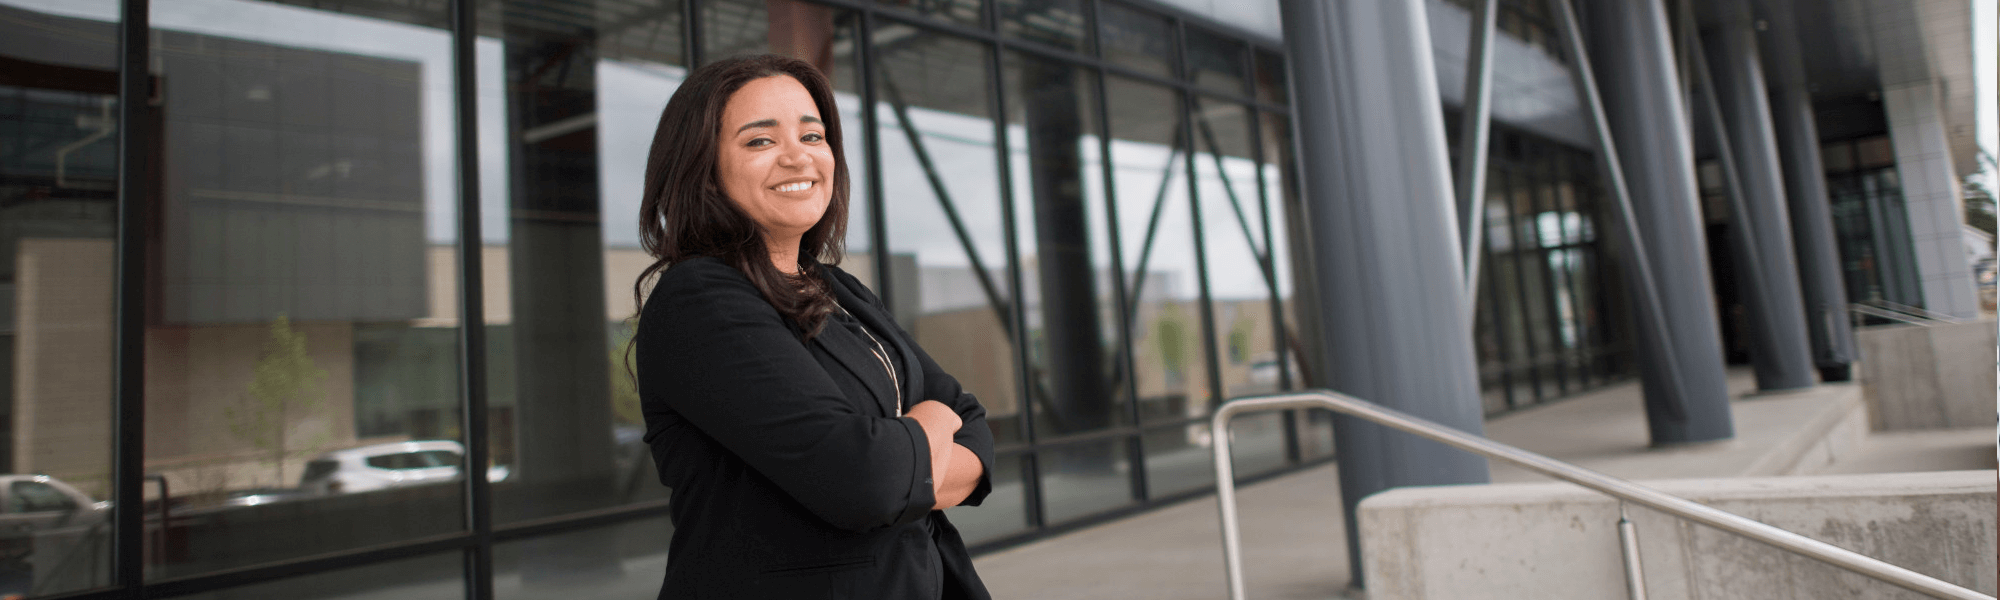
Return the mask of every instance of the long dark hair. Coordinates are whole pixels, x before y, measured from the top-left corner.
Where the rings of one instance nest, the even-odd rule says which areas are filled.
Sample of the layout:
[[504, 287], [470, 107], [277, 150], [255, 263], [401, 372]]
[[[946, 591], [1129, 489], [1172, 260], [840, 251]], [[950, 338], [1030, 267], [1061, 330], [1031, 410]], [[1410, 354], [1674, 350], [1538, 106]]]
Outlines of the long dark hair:
[[[819, 274], [819, 264], [838, 264], [842, 256], [849, 199], [849, 177], [844, 155], [842, 131], [829, 80], [815, 67], [798, 59], [770, 54], [722, 59], [696, 69], [677, 89], [662, 112], [648, 160], [639, 217], [641, 245], [656, 261], [642, 272], [634, 284], [635, 306], [642, 306], [647, 281], [673, 263], [696, 257], [713, 256], [744, 273], [764, 298], [809, 339], [817, 334], [836, 304], [828, 283]], [[775, 267], [759, 226], [723, 192], [718, 177], [718, 158], [724, 108], [731, 96], [749, 82], [771, 76], [792, 76], [809, 92], [820, 114], [834, 162], [830, 200], [823, 216], [800, 240], [798, 275], [787, 275]]]

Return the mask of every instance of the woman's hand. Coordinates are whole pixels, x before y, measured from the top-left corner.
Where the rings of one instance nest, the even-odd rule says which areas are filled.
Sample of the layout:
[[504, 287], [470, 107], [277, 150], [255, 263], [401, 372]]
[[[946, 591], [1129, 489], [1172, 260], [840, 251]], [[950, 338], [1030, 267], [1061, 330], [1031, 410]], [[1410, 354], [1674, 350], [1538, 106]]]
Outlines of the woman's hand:
[[947, 478], [956, 455], [953, 437], [962, 425], [962, 420], [949, 406], [934, 400], [927, 400], [911, 407], [905, 416], [916, 420], [926, 434], [931, 462], [930, 480], [935, 496], [942, 502], [946, 493]]

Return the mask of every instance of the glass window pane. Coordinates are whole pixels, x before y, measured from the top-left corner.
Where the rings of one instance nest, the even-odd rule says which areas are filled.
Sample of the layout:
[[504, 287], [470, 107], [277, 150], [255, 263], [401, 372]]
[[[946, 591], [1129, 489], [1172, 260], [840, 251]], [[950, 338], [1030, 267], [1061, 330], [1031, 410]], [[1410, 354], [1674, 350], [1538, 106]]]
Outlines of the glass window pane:
[[[0, 229], [0, 474], [0, 491], [0, 571], [0, 594], [57, 594], [110, 585], [109, 505], [98, 502], [112, 498], [116, 258], [117, 31], [120, 18], [116, 4], [92, 7], [43, 3], [44, 9], [0, 6], [0, 58], [8, 61], [6, 83], [0, 85]], [[65, 520], [71, 505], [79, 511]]]
[[898, 319], [924, 349], [988, 409], [988, 422], [998, 443], [1022, 440], [1021, 417], [1012, 328], [1013, 310], [994, 124], [989, 112], [989, 56], [984, 45], [948, 36], [914, 33], [907, 37], [886, 28], [877, 30], [878, 41], [901, 38], [894, 44], [881, 44], [875, 80], [881, 103], [877, 106], [887, 233], [894, 290], [889, 293]]
[[1102, 2], [1100, 18], [1103, 37], [1101, 41], [1103, 58], [1110, 63], [1160, 77], [1175, 77], [1174, 63], [1176, 59], [1173, 30], [1170, 22], [1161, 16], [1112, 2]]
[[984, 21], [983, 16], [985, 4], [983, 0], [875, 0], [876, 4], [904, 10], [967, 27], [977, 28], [982, 27]]
[[1045, 523], [1054, 524], [1133, 504], [1135, 500], [1133, 493], [1128, 438], [1121, 437], [1069, 445], [1041, 452], [1039, 461], [1046, 514]]
[[1272, 412], [1254, 415], [1247, 415], [1236, 419], [1230, 424], [1232, 468], [1236, 479], [1240, 479], [1283, 468], [1287, 462], [1284, 448], [1283, 413]]
[[287, 579], [179, 597], [194, 600], [265, 600], [273, 598], [310, 598], [322, 600], [370, 600], [378, 598], [395, 598], [401, 600], [456, 600], [465, 598], [464, 560], [461, 552], [445, 552], [365, 566], [324, 572]]
[[[213, 2], [155, 2], [152, 13], [155, 68], [161, 78], [159, 223], [149, 276], [158, 288], [158, 314], [147, 325], [145, 470], [165, 477], [173, 520], [153, 547], [167, 549], [149, 562], [148, 578], [174, 577], [457, 531], [463, 527], [463, 480], [459, 464], [408, 475], [369, 466], [372, 457], [402, 463], [414, 452], [443, 449], [463, 455], [458, 406], [457, 183], [451, 43], [446, 8], [348, 11], [249, 1]], [[333, 463], [308, 480], [306, 464]]]
[[1256, 96], [1258, 100], [1276, 104], [1288, 104], [1288, 94], [1286, 66], [1282, 54], [1261, 50], [1254, 50], [1256, 69]]
[[1195, 84], [1202, 88], [1234, 95], [1246, 95], [1245, 56], [1247, 49], [1241, 41], [1220, 36], [1195, 27], [1188, 27], [1187, 31], [1187, 71]]
[[1024, 477], [1028, 471], [1023, 464], [1028, 458], [1023, 454], [1002, 454], [996, 457], [994, 471], [991, 475], [992, 491], [980, 506], [958, 506], [947, 509], [946, 513], [967, 544], [973, 545], [1026, 531], [1028, 527], [1026, 485]]
[[1187, 180], [1185, 146], [1180, 134], [1181, 95], [1171, 90], [1114, 76], [1107, 80], [1118, 225], [1129, 306], [1125, 313], [1132, 339], [1135, 368], [1135, 389], [1142, 421], [1169, 421], [1207, 415], [1212, 401], [1202, 331], [1200, 293]]
[[1104, 199], [1093, 72], [1067, 64], [1009, 52], [1005, 66], [1009, 110], [1010, 167], [1014, 182], [1017, 246], [1021, 254], [1031, 354], [1037, 436], [1042, 437], [1095, 430], [1132, 421], [1124, 389], [1124, 363], [1117, 328], [1116, 285]]
[[999, 0], [1000, 24], [1001, 32], [1008, 37], [1036, 42], [1067, 50], [1089, 53], [1092, 29], [1087, 18], [1084, 0]]
[[1196, 134], [1201, 142], [1194, 158], [1216, 337], [1214, 349], [1221, 369], [1220, 378], [1226, 397], [1271, 393], [1281, 390], [1271, 291], [1273, 275], [1264, 268], [1268, 250], [1257, 168], [1251, 149], [1250, 113], [1239, 105], [1212, 101], [1197, 104]]
[[[618, 600], [655, 597], [661, 593], [661, 579], [668, 561], [668, 545], [674, 530], [668, 518], [661, 516], [607, 526], [497, 544], [493, 548], [494, 576], [494, 597], [502, 600], [560, 598], [567, 600]], [[582, 546], [601, 546], [608, 549], [604, 557], [583, 558], [567, 553], [567, 549]]]
[[1215, 478], [1209, 422], [1204, 420], [1147, 430], [1142, 437], [1144, 451], [1148, 498], [1155, 499], [1205, 487], [1213, 487]]

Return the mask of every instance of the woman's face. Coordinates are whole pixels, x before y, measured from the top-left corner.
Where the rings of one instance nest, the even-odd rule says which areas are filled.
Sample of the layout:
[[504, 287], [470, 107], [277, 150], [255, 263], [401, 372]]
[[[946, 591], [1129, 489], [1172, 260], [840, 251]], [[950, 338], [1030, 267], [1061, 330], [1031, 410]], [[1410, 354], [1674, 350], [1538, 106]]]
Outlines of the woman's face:
[[768, 242], [793, 243], [820, 220], [828, 206], [835, 165], [833, 153], [825, 138], [826, 129], [811, 95], [797, 80], [784, 74], [750, 81], [731, 96], [723, 110], [718, 161], [718, 176], [723, 192], [763, 230]]

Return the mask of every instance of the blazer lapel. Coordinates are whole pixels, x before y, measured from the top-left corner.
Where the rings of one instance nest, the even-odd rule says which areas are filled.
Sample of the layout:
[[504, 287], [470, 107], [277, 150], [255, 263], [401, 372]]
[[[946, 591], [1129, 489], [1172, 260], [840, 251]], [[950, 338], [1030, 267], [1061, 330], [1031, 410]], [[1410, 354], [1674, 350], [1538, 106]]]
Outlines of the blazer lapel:
[[[848, 288], [846, 276], [830, 276], [837, 299], [843, 306], [869, 329], [878, 333], [888, 350], [898, 356], [900, 364], [898, 373], [903, 391], [902, 396], [907, 404], [913, 405], [927, 399], [923, 396], [924, 384], [921, 364], [915, 352], [914, 341], [902, 337], [892, 317], [860, 297], [859, 291]], [[898, 414], [898, 410], [892, 408], [891, 414]]]
[[858, 339], [830, 317], [819, 335], [812, 340], [845, 367], [870, 393], [876, 406], [884, 412], [884, 416], [893, 416], [897, 414], [893, 398], [886, 386], [880, 382], [888, 379], [879, 360], [875, 356], [865, 340]]

